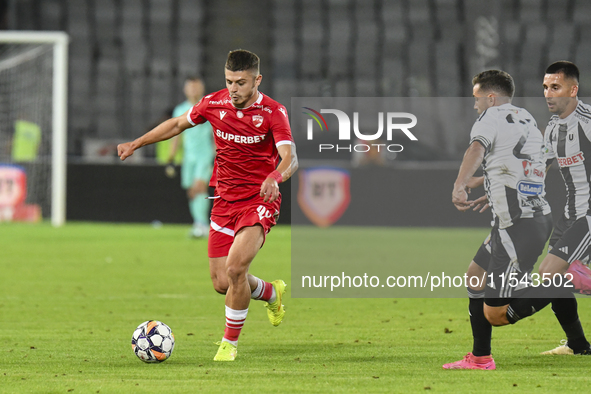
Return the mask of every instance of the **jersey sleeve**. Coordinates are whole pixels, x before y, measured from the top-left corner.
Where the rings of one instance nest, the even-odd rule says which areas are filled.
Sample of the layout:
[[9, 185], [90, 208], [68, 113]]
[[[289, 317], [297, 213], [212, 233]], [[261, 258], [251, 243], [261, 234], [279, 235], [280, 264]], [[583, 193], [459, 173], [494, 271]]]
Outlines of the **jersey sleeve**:
[[587, 123], [583, 123], [582, 121], [579, 121], [580, 129], [582, 129], [587, 139], [587, 140], [591, 141], [591, 124]]
[[204, 123], [208, 120], [204, 116], [208, 101], [210, 96], [206, 96], [201, 99], [198, 103], [194, 105], [187, 115], [187, 119], [192, 126]]
[[551, 127], [547, 127], [545, 131], [544, 136], [543, 161], [544, 159], [546, 163], [546, 167], [553, 163], [552, 162], [556, 156], [553, 148], [552, 141], [552, 129]]
[[487, 114], [488, 111], [485, 111], [481, 116], [475, 123], [472, 128], [470, 135], [470, 145], [476, 141], [482, 144], [487, 154], [490, 151], [493, 145], [497, 135], [497, 128], [495, 124], [495, 119], [491, 114]]
[[284, 106], [280, 106], [274, 111], [271, 124], [271, 130], [276, 146], [279, 146], [287, 144], [292, 144], [293, 140], [287, 111]]

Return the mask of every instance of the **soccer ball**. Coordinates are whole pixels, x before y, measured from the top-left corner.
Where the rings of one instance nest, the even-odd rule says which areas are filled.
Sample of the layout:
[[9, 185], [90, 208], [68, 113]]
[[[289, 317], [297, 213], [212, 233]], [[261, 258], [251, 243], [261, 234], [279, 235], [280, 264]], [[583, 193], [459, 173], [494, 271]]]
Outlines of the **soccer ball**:
[[156, 363], [164, 361], [169, 358], [173, 351], [175, 342], [173, 334], [169, 326], [159, 321], [151, 320], [139, 325], [132, 335], [132, 348], [136, 356], [141, 360], [148, 363]]

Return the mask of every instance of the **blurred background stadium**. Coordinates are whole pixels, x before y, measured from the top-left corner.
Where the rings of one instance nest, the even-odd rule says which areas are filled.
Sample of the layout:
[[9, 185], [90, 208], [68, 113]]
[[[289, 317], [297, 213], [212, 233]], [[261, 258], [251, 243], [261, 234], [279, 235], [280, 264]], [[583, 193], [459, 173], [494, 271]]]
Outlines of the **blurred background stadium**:
[[[166, 221], [189, 221], [186, 210], [172, 216], [157, 205], [140, 207], [154, 213], [149, 218], [140, 214], [121, 217], [116, 207], [138, 200], [131, 196], [125, 201], [112, 199], [113, 188], [136, 176], [131, 188], [140, 194], [147, 183], [155, 200], [175, 199], [184, 208], [184, 197], [177, 180], [157, 179], [153, 149], [146, 149], [138, 163], [146, 167], [142, 171], [132, 168], [104, 171], [108, 167], [118, 165], [114, 150], [117, 142], [135, 138], [169, 115], [174, 105], [183, 100], [182, 85], [185, 75], [198, 74], [204, 77], [208, 92], [224, 88], [222, 68], [227, 52], [238, 47], [252, 50], [261, 57], [264, 78], [261, 90], [290, 108], [291, 97], [345, 96], [368, 97], [471, 97], [471, 76], [486, 68], [503, 68], [515, 77], [518, 97], [541, 97], [540, 81], [545, 67], [552, 61], [566, 59], [574, 61], [582, 69], [581, 92], [583, 97], [591, 83], [591, 49], [591, 2], [584, 0], [504, 0], [484, 2], [473, 0], [262, 0], [254, 2], [225, 0], [0, 0], [0, 30], [59, 30], [69, 33], [68, 168], [68, 219], [145, 221], [166, 215]], [[451, 161], [450, 174], [465, 149], [468, 131], [463, 131], [434, 159]], [[89, 178], [95, 182], [91, 193], [86, 185]], [[95, 207], [95, 215], [89, 215], [89, 206]], [[446, 186], [449, 182], [449, 176], [443, 177]]]

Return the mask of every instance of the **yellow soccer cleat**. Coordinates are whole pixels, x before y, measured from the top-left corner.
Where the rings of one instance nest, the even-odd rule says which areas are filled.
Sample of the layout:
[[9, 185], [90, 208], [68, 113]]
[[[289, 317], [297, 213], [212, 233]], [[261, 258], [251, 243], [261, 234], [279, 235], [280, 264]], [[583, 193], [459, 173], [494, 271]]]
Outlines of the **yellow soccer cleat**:
[[561, 345], [553, 349], [540, 353], [542, 355], [573, 355], [574, 351], [569, 347], [567, 341], [563, 339], [562, 341], [561, 339]]
[[222, 341], [218, 350], [213, 360], [216, 361], [234, 361], [237, 355], [237, 346], [225, 341]]
[[276, 294], [276, 298], [275, 302], [271, 303], [266, 302], [265, 307], [267, 308], [267, 312], [269, 320], [273, 326], [278, 326], [282, 321], [284, 317], [285, 313], [284, 305], [282, 305], [282, 298], [285, 293], [287, 285], [283, 280], [276, 280], [271, 283], [275, 290]]

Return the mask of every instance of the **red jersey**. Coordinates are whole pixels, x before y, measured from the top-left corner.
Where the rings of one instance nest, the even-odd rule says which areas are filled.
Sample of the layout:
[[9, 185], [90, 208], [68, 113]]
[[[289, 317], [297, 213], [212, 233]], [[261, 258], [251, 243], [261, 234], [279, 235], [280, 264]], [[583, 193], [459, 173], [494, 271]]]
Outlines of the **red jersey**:
[[241, 200], [259, 193], [261, 185], [270, 173], [276, 169], [279, 161], [278, 146], [293, 142], [286, 107], [259, 92], [259, 96], [255, 103], [246, 108], [239, 109], [234, 107], [227, 89], [203, 97], [188, 113], [188, 120], [193, 126], [208, 121], [212, 125], [216, 150], [216, 154], [213, 173], [210, 184], [223, 199], [229, 201]]

